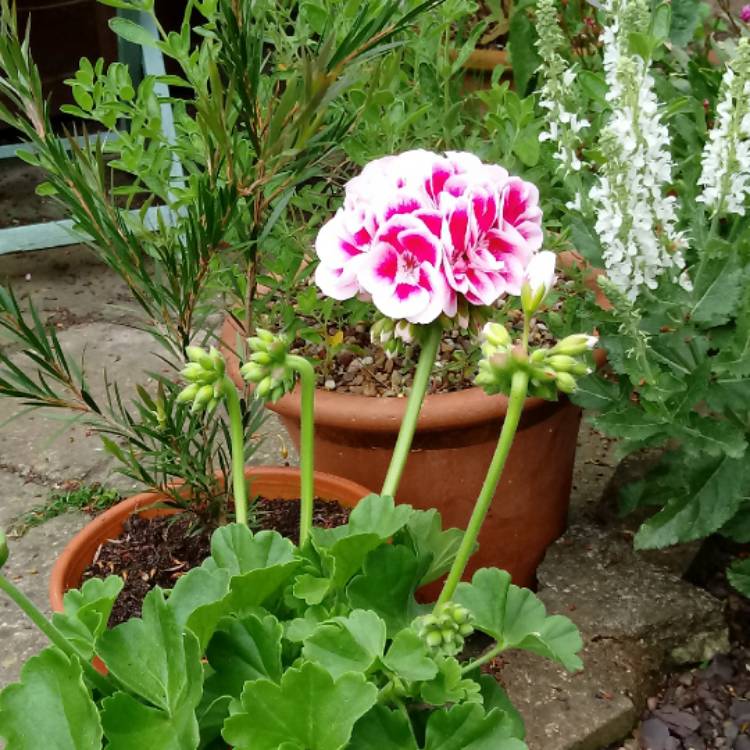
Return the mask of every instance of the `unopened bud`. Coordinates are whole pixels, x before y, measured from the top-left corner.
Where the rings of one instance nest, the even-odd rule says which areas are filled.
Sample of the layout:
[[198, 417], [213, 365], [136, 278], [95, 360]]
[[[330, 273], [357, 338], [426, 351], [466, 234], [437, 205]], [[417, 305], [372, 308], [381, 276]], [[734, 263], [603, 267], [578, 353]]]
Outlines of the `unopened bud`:
[[509, 345], [511, 340], [510, 335], [505, 327], [498, 323], [490, 322], [485, 325], [482, 332], [483, 338], [492, 345], [498, 347], [504, 347]]
[[195, 398], [201, 386], [197, 382], [189, 385], [181, 391], [178, 395], [176, 399], [177, 403], [183, 404], [192, 402]]
[[574, 376], [569, 373], [563, 372], [559, 372], [555, 379], [556, 385], [561, 392], [569, 394], [573, 393], [576, 389], [576, 380]]
[[598, 341], [597, 337], [584, 334], [575, 334], [566, 337], [556, 344], [550, 351], [554, 354], [562, 354], [572, 356], [578, 356], [594, 348]]

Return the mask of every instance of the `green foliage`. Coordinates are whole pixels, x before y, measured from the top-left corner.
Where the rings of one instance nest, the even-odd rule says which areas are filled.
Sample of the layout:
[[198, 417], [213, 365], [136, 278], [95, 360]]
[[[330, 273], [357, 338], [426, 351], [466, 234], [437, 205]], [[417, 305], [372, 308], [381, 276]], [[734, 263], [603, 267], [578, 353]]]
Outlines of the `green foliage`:
[[9, 524], [8, 531], [14, 536], [22, 536], [30, 529], [69, 511], [78, 510], [96, 513], [107, 509], [121, 499], [119, 492], [113, 489], [95, 485], [83, 485], [75, 489], [63, 492], [53, 492], [47, 501], [20, 515]]
[[[453, 560], [444, 542], [455, 534], [441, 529], [437, 514], [394, 505], [391, 498], [372, 495], [355, 509], [347, 526], [314, 535], [300, 548], [268, 532], [253, 533], [244, 525], [230, 525], [214, 532], [211, 557], [179, 580], [171, 594], [155, 589], [145, 598], [142, 616], [107, 630], [103, 627], [121, 583], [117, 578], [90, 582], [66, 595], [64, 612], [53, 620], [81, 656], [72, 660], [51, 648], [24, 667], [21, 682], [0, 693], [0, 736], [8, 739], [8, 750], [44, 747], [101, 748], [103, 739], [112, 748], [156, 747], [171, 750], [194, 750], [230, 744], [236, 748], [319, 748], [323, 750], [382, 748], [440, 750], [487, 749], [524, 750], [523, 725], [499, 685], [460, 657], [447, 657], [430, 650], [414, 617], [427, 609], [417, 604], [413, 593], [433, 561], [432, 549], [445, 564]], [[548, 617], [536, 595], [509, 584], [508, 575], [493, 569], [478, 571], [471, 584], [461, 584], [450, 612], [465, 619], [459, 601], [472, 611], [477, 627], [497, 640], [491, 654], [518, 647], [548, 656], [575, 670], [580, 664], [575, 655], [581, 644], [571, 623], [561, 616]], [[94, 652], [110, 670], [103, 687], [89, 688], [79, 665]], [[299, 594], [302, 580], [313, 575], [327, 582], [319, 603], [311, 607]], [[359, 557], [341, 553], [342, 542], [375, 539]]]

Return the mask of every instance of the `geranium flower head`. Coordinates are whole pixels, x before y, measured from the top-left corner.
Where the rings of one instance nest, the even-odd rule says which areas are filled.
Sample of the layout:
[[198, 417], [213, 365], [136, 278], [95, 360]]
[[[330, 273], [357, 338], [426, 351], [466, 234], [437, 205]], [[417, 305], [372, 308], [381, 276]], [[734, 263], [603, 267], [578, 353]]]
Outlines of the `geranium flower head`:
[[520, 294], [527, 265], [542, 245], [541, 213], [537, 187], [510, 175], [501, 166], [486, 164], [473, 154], [453, 151], [442, 155], [419, 149], [372, 161], [347, 184], [344, 205], [317, 235], [316, 251], [320, 261], [315, 280], [326, 295], [343, 300], [366, 291], [383, 314], [414, 323], [429, 323], [441, 315], [456, 316], [460, 298], [472, 305], [490, 305], [506, 294]]

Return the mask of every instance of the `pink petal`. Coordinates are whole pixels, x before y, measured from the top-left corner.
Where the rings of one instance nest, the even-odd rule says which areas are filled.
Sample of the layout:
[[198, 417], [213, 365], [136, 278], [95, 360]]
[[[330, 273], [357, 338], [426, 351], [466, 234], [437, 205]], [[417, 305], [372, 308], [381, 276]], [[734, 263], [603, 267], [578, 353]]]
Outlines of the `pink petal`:
[[440, 237], [442, 225], [442, 216], [440, 212], [436, 210], [423, 209], [419, 211], [415, 212], [414, 216], [424, 223], [428, 229], [436, 238]]
[[429, 263], [430, 265], [437, 266], [440, 260], [441, 254], [441, 246], [435, 237], [428, 231], [407, 230], [402, 232], [398, 235], [398, 239], [401, 246], [413, 254], [420, 263]]
[[365, 251], [366, 247], [357, 245], [354, 240], [346, 231], [343, 225], [343, 213], [340, 211], [321, 228], [316, 239], [316, 253], [323, 263], [331, 267], [343, 267], [353, 258]]
[[322, 292], [327, 296], [337, 300], [344, 300], [354, 297], [359, 291], [359, 285], [356, 274], [350, 273], [345, 269], [333, 269], [320, 263], [315, 272], [315, 282]]

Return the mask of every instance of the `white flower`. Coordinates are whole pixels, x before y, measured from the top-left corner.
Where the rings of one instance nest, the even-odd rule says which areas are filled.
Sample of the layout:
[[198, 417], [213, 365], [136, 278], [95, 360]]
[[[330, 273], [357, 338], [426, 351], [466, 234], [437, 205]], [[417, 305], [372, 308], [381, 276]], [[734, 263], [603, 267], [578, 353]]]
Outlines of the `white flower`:
[[522, 308], [529, 315], [534, 313], [554, 285], [556, 280], [555, 272], [556, 256], [552, 251], [543, 251], [536, 254], [529, 263], [526, 269], [526, 273], [521, 293]]
[[750, 192], [750, 39], [742, 38], [738, 44], [737, 53], [727, 67], [723, 78], [716, 111], [715, 121], [702, 155], [702, 170], [699, 183], [704, 189], [698, 199], [703, 202], [714, 215], [722, 213], [744, 215], [746, 199]]
[[539, 94], [539, 104], [546, 112], [546, 130], [539, 134], [540, 141], [551, 141], [557, 146], [553, 157], [560, 163], [560, 167], [565, 173], [579, 171], [582, 165], [577, 153], [581, 144], [579, 133], [590, 125], [588, 120], [579, 117], [571, 111], [571, 94], [577, 73], [576, 67], [571, 65], [561, 56], [560, 51], [565, 45], [565, 38], [558, 24], [556, 0], [539, 0], [537, 7], [537, 22], [538, 40], [536, 44], [542, 59], [542, 64], [539, 69], [540, 77], [543, 82]]
[[611, 17], [602, 34], [604, 65], [608, 89], [607, 98], [612, 108], [608, 122], [602, 131], [599, 144], [603, 157], [597, 182], [589, 193], [596, 215], [595, 229], [602, 243], [604, 260], [609, 278], [629, 299], [635, 299], [643, 288], [656, 289], [660, 275], [667, 269], [679, 275], [685, 265], [680, 249], [685, 243], [683, 235], [677, 229], [676, 199], [665, 194], [672, 178], [672, 163], [669, 132], [662, 118], [653, 78], [644, 59], [629, 52], [629, 38], [632, 33], [646, 30], [649, 22], [649, 12], [644, 0], [610, 0], [606, 7]]

